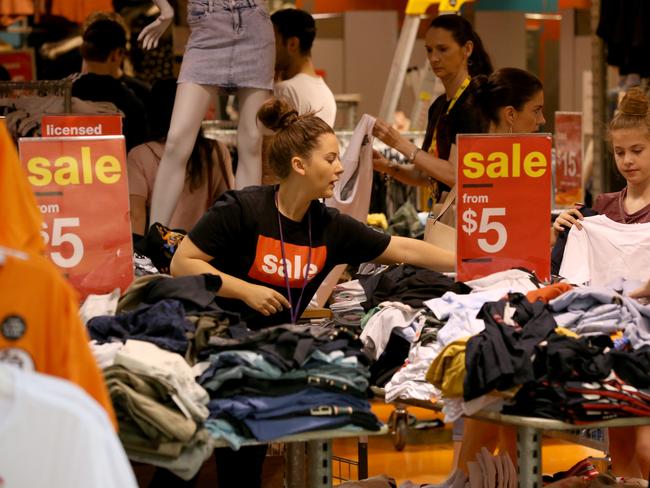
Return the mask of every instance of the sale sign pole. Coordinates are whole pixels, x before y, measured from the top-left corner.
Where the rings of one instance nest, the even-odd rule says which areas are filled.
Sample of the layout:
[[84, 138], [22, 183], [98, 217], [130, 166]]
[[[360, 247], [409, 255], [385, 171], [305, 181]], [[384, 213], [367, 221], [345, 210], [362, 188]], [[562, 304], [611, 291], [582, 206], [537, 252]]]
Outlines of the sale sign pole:
[[118, 287], [124, 292], [133, 279], [133, 254], [129, 210], [125, 144], [123, 135], [99, 137], [21, 138], [19, 144], [21, 162], [34, 191], [43, 219], [42, 236], [47, 246], [50, 259], [59, 267], [83, 298], [91, 293], [101, 294], [109, 292]]
[[555, 140], [556, 160], [554, 184], [554, 208], [564, 208], [573, 207], [575, 203], [581, 203], [585, 200], [582, 183], [582, 112], [555, 112]]
[[496, 272], [522, 266], [534, 272], [542, 280], [550, 278], [550, 248], [551, 138], [550, 134], [488, 135], [461, 135], [457, 137], [458, 157], [457, 194], [457, 280], [464, 281], [479, 278]]

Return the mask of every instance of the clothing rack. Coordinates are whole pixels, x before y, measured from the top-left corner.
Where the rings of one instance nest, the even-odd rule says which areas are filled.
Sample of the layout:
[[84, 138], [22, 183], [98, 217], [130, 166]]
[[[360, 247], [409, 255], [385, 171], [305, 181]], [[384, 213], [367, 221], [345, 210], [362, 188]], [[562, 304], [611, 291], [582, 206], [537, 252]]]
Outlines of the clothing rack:
[[15, 98], [27, 94], [24, 92], [38, 96], [59, 96], [63, 97], [64, 112], [71, 113], [71, 98], [72, 80], [68, 79], [62, 80], [46, 80], [23, 82], [0, 82], [0, 97], [7, 98]]

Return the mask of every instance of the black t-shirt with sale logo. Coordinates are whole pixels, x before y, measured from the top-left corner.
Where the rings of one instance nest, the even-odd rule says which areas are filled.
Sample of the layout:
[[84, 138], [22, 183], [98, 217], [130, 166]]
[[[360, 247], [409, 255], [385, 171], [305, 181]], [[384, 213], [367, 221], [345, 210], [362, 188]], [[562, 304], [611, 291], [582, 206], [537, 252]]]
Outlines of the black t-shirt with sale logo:
[[[210, 263], [218, 270], [252, 283], [270, 287], [287, 296], [277, 210], [274, 198], [275, 186], [258, 186], [224, 193], [206, 213], [188, 235], [194, 244], [205, 253], [213, 257]], [[344, 263], [354, 265], [374, 260], [384, 252], [390, 240], [390, 236], [377, 232], [356, 220], [322, 204], [318, 201], [313, 201], [307, 214], [300, 223], [280, 215], [287, 263], [286, 269], [289, 279], [293, 306], [298, 303], [309, 254], [309, 215], [311, 215], [311, 260], [309, 266], [309, 281], [305, 288], [298, 316], [305, 309], [321, 283], [335, 265]], [[239, 300], [219, 299], [223, 309], [240, 313], [250, 328], [255, 329], [290, 322], [289, 309], [266, 318]]]

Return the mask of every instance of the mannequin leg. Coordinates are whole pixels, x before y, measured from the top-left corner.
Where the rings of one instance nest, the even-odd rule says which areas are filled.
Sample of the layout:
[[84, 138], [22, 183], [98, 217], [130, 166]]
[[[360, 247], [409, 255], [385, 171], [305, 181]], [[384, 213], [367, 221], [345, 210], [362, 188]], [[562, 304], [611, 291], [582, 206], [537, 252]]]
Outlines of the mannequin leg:
[[150, 214], [150, 223], [159, 222], [164, 225], [168, 225], [170, 221], [184, 187], [186, 166], [195, 143], [197, 135], [211, 99], [216, 95], [216, 88], [187, 82], [178, 85], [170, 127], [165, 145], [164, 153], [160, 163], [153, 190]]
[[486, 447], [489, 452], [493, 453], [497, 445], [499, 434], [499, 428], [497, 425], [472, 419], [464, 418], [464, 427], [463, 438], [458, 461], [458, 468], [462, 469], [465, 473], [468, 473], [467, 463], [471, 461], [475, 461], [476, 456], [480, 451], [482, 447]]
[[262, 136], [257, 121], [257, 112], [266, 99], [270, 97], [270, 92], [266, 90], [249, 88], [239, 88], [237, 94], [239, 101], [240, 113], [237, 134], [238, 162], [235, 180], [235, 189], [241, 189], [248, 186], [262, 184], [262, 162], [261, 158], [262, 142]]
[[612, 464], [612, 471], [614, 475], [629, 478], [642, 478], [649, 475], [647, 473], [643, 473], [639, 465], [636, 455], [637, 445], [638, 440], [637, 437], [638, 433], [636, 428], [632, 427], [609, 428], [609, 448]]
[[636, 451], [635, 456], [643, 479], [645, 479], [649, 476], [650, 470], [650, 426], [645, 425], [643, 426], [639, 426], [635, 428], [636, 434]]

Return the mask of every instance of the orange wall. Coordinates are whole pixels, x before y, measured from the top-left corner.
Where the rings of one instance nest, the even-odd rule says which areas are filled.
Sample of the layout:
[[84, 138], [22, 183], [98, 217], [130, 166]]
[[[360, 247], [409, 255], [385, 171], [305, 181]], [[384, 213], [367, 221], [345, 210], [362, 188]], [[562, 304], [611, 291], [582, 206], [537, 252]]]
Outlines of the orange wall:
[[[312, 13], [333, 13], [357, 10], [393, 10], [404, 11], [408, 0], [315, 0], [313, 3], [313, 9]], [[304, 0], [296, 0], [296, 8], [303, 8]]]
[[[342, 12], [352, 10], [396, 10], [403, 13], [408, 0], [314, 0], [314, 4], [313, 13], [329, 13]], [[591, 0], [559, 0], [558, 4], [559, 8], [590, 8]], [[304, 0], [297, 0], [295, 5], [299, 8], [303, 8]]]

